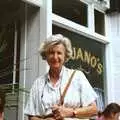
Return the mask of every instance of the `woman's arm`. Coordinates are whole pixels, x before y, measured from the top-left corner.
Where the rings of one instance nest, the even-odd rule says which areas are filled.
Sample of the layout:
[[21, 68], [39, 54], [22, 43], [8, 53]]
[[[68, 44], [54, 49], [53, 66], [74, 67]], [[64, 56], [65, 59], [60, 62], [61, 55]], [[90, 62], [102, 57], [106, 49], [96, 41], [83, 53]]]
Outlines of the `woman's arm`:
[[81, 118], [80, 117], [82, 118], [83, 117], [91, 117], [97, 114], [97, 107], [95, 102], [92, 103], [88, 106], [74, 109], [74, 113], [73, 111], [75, 117]]
[[38, 117], [32, 116], [28, 116], [28, 120], [43, 120], [43, 119]]
[[54, 115], [56, 119], [57, 120], [57, 118], [64, 117], [62, 118], [66, 117], [70, 117], [83, 118], [88, 118], [93, 116], [97, 114], [97, 109], [95, 101], [94, 103], [90, 104], [89, 106], [77, 108], [73, 109], [75, 108], [71, 108], [63, 106], [54, 106], [53, 109]]
[[31, 120], [56, 120], [53, 118], [44, 118], [46, 119], [34, 116], [28, 116], [28, 119]]

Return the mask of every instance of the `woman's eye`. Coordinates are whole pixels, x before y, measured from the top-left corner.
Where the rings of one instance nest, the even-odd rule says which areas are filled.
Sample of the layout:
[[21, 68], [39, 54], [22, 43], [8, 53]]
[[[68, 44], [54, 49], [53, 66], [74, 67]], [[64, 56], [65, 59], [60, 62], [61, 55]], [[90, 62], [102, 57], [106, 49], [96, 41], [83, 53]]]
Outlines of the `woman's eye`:
[[54, 54], [54, 52], [52, 51], [50, 51], [49, 54]]
[[59, 52], [58, 52], [59, 55], [63, 53]]

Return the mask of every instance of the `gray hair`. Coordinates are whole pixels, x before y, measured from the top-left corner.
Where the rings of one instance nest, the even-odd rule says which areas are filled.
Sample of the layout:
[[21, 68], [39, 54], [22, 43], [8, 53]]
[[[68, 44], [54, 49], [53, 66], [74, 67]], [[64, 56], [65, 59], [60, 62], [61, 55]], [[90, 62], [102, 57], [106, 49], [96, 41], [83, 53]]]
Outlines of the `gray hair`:
[[58, 34], [57, 34], [50, 36], [47, 40], [43, 41], [40, 45], [39, 52], [42, 57], [42, 59], [46, 60], [46, 53], [49, 49], [50, 48], [55, 45], [59, 44], [63, 44], [65, 48], [66, 52], [65, 55], [66, 53], [66, 57], [65, 62], [69, 60], [72, 56], [72, 49], [71, 42], [68, 38], [63, 36], [64, 35]]

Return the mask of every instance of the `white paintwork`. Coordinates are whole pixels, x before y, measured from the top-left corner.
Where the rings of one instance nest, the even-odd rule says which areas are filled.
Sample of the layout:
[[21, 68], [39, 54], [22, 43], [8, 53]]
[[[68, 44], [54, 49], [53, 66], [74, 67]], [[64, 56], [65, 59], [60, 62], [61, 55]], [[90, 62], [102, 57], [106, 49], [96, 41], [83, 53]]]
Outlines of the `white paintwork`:
[[109, 79], [107, 79], [109, 88], [108, 92], [109, 98], [109, 102], [111, 101], [115, 101], [119, 103], [120, 103], [120, 84], [119, 86], [120, 78], [120, 14], [118, 13], [112, 13], [107, 16], [108, 18], [108, 27], [107, 25], [108, 31], [107, 30], [108, 36], [108, 38], [110, 42], [110, 45], [108, 47], [110, 48], [109, 55], [110, 57], [108, 58], [110, 61], [107, 68], [109, 70], [110, 68], [111, 72], [109, 73], [108, 71], [107, 77], [108, 75]]
[[22, 1], [27, 3], [30, 4], [34, 5], [39, 7], [43, 5], [42, 4], [43, 0], [22, 0]]
[[[70, 30], [78, 33], [86, 36], [101, 42], [107, 44], [105, 43], [109, 43], [108, 42], [106, 37], [101, 35], [94, 32], [93, 33], [93, 29], [92, 31], [90, 27], [90, 29], [88, 28], [73, 22], [69, 20], [55, 14], [52, 15], [53, 19], [53, 24], [55, 24], [64, 28], [68, 28]], [[91, 25], [93, 23], [92, 21]]]
[[[43, 0], [43, 3], [40, 9], [40, 42], [41, 42], [51, 35], [52, 35], [52, 0]], [[44, 73], [48, 70], [48, 66], [45, 61], [41, 60], [41, 57], [38, 58], [40, 59], [39, 62], [40, 60], [39, 65], [39, 74], [43, 74]]]

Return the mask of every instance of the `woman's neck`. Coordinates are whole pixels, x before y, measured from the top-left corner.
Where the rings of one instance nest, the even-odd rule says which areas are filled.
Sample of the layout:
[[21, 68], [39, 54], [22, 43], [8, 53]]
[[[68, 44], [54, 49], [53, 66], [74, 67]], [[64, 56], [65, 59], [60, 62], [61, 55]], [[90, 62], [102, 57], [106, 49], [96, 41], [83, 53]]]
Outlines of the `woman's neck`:
[[59, 76], [60, 76], [61, 69], [50, 69], [49, 71], [50, 81], [54, 84], [59, 80]]

